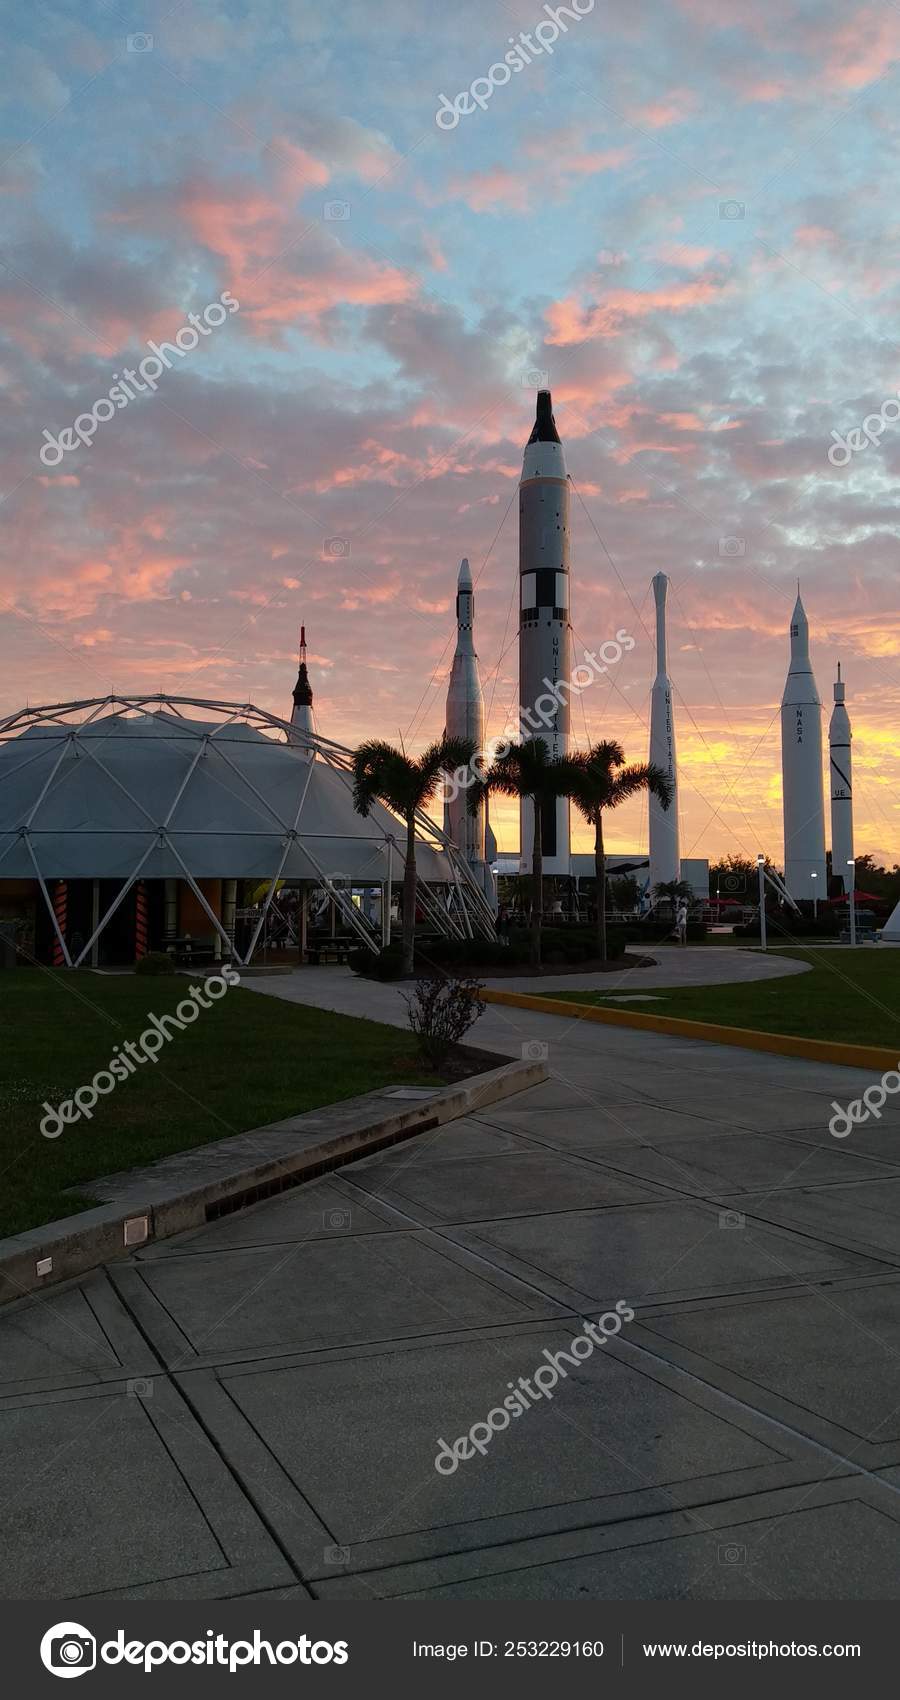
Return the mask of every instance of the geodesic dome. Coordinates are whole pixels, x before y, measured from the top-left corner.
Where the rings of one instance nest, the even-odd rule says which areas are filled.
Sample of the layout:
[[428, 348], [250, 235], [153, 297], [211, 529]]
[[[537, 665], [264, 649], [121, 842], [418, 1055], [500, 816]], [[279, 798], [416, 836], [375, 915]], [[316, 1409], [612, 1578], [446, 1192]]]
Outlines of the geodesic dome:
[[[394, 884], [404, 876], [405, 825], [377, 802], [365, 818], [353, 808], [351, 752], [317, 735], [303, 733], [255, 706], [186, 698], [110, 697], [22, 711], [0, 724], [0, 880], [37, 879], [50, 907], [46, 882], [87, 879], [124, 881], [124, 893], [135, 880], [182, 878], [199, 894], [197, 881], [212, 878], [270, 881], [304, 881], [326, 886], [358, 932], [360, 917], [350, 915], [342, 887]], [[493, 930], [489, 911], [461, 856], [424, 814], [417, 831], [416, 862], [430, 916], [429, 886], [445, 886], [453, 901], [437, 906], [448, 919], [443, 930]]]

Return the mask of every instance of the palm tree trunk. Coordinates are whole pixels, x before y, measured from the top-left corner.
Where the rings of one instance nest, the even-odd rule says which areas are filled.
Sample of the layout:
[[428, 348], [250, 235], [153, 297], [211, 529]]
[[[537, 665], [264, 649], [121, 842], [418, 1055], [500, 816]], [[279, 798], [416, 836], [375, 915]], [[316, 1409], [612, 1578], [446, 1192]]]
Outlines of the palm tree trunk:
[[402, 975], [411, 975], [414, 970], [414, 950], [417, 880], [415, 852], [415, 813], [410, 813], [407, 817], [407, 830], [405, 864], [403, 887], [402, 970]]
[[595, 866], [595, 875], [597, 887], [597, 924], [598, 950], [601, 963], [605, 964], [607, 959], [606, 906], [606, 861], [602, 820], [602, 812], [598, 809], [595, 820], [595, 844], [594, 848]]
[[533, 802], [533, 817], [534, 825], [532, 867], [532, 901], [530, 955], [531, 968], [538, 969], [541, 963], [541, 933], [543, 898], [542, 814], [539, 797], [534, 797]]

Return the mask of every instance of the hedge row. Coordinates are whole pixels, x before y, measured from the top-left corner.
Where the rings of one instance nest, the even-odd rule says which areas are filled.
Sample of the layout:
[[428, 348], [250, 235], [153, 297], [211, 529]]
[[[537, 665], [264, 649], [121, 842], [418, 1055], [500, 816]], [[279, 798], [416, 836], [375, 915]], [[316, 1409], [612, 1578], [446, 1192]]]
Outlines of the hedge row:
[[[462, 940], [442, 938], [416, 942], [416, 966], [420, 974], [432, 965], [455, 970], [487, 970], [497, 967], [521, 966], [527, 968], [530, 958], [530, 944], [528, 931], [522, 928], [507, 939], [495, 943], [479, 938]], [[542, 962], [547, 966], [576, 964], [597, 958], [596, 936], [592, 929], [574, 928], [542, 929]], [[350, 953], [349, 964], [356, 973], [385, 980], [399, 977], [402, 953], [400, 944], [392, 944], [376, 956], [364, 948]], [[608, 955], [614, 959], [622, 955], [625, 943], [624, 931], [617, 929], [608, 935]]]

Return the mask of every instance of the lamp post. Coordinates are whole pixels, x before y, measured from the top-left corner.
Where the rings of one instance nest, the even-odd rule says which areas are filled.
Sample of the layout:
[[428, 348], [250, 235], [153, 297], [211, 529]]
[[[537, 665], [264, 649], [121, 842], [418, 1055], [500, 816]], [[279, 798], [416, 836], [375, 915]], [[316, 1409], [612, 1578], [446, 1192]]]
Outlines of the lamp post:
[[761, 940], [761, 951], [767, 951], [766, 905], [765, 892], [765, 858], [758, 854], [757, 859], [759, 890], [759, 905]]
[[[817, 919], [817, 888], [815, 888], [815, 893], [813, 897], [814, 913], [814, 920]], [[817, 873], [815, 870], [811, 870], [811, 878], [815, 881], [817, 878]]]
[[856, 946], [855, 892], [855, 859], [849, 857], [847, 865], [851, 871], [850, 876], [850, 943], [852, 949]]

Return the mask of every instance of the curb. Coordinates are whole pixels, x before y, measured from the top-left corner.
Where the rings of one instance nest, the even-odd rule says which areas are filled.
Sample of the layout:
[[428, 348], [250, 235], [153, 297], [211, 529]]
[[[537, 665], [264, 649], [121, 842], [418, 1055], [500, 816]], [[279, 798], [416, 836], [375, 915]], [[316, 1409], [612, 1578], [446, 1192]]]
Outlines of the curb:
[[479, 994], [483, 1002], [496, 1003], [612, 1026], [625, 1027], [821, 1062], [882, 1072], [898, 1067], [897, 1052], [886, 1048], [812, 1039], [670, 1017], [581, 1004], [545, 996], [500, 991], [483, 987]]
[[104, 1204], [0, 1241], [0, 1306], [74, 1278], [118, 1257], [128, 1256], [143, 1245], [198, 1226], [337, 1169], [347, 1163], [526, 1090], [550, 1077], [544, 1061], [516, 1061], [474, 1076], [449, 1088], [422, 1089], [423, 1097], [404, 1109], [389, 1107], [391, 1094], [405, 1091], [402, 1087], [387, 1088], [159, 1160], [150, 1166], [84, 1183], [84, 1191], [107, 1198]]

